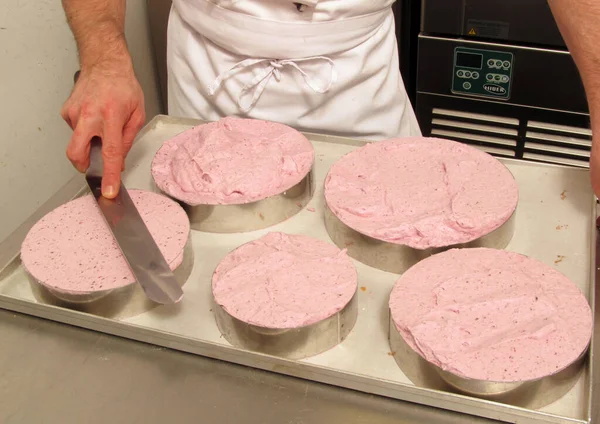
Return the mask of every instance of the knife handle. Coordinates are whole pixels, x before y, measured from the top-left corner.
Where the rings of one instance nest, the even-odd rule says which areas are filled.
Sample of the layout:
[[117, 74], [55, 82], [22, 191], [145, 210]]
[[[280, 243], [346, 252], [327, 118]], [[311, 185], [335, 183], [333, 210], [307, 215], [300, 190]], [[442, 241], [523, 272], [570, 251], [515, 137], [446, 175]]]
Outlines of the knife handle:
[[94, 136], [90, 141], [90, 165], [86, 173], [87, 175], [95, 177], [102, 177], [103, 173], [102, 145], [102, 141], [99, 136]]

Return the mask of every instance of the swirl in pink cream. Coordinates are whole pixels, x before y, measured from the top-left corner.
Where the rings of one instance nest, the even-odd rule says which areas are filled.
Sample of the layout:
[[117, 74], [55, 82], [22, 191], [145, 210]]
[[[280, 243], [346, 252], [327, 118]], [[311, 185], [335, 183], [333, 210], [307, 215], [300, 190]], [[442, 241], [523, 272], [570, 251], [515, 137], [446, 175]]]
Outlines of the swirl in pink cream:
[[253, 202], [281, 193], [299, 183], [309, 173], [314, 161], [314, 150], [310, 141], [299, 132], [285, 125], [266, 121], [228, 117], [216, 122], [198, 126], [182, 133], [165, 142], [155, 155], [151, 171], [155, 182], [160, 189], [172, 197], [190, 205], [209, 204], [241, 204]]
[[389, 140], [369, 144], [346, 155], [332, 166], [325, 183], [325, 196], [328, 206], [341, 221], [358, 232], [380, 240], [419, 249], [450, 246], [471, 241], [491, 232], [506, 222], [516, 210], [518, 199], [518, 187], [512, 175], [506, 167], [487, 153], [461, 143], [436, 138], [406, 138]]

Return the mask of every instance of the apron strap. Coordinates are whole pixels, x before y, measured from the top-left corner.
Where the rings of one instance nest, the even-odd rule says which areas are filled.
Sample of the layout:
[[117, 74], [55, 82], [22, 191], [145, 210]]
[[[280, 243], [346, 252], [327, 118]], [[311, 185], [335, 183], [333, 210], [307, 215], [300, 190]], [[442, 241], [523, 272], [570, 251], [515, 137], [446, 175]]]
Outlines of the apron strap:
[[[237, 103], [241, 110], [245, 113], [249, 112], [256, 104], [266, 87], [269, 81], [274, 77], [277, 82], [281, 80], [281, 71], [284, 67], [288, 66], [298, 71], [302, 76], [306, 84], [310, 88], [316, 93], [322, 94], [328, 92], [337, 79], [337, 72], [334, 62], [329, 58], [322, 56], [315, 56], [296, 60], [286, 59], [277, 60], [269, 59], [246, 59], [239, 62], [228, 70], [220, 74], [208, 88], [209, 95], [213, 96], [225, 80], [229, 78], [243, 70], [262, 64], [269, 64], [247, 84], [242, 88], [239, 94]], [[329, 66], [329, 75], [328, 82], [322, 86], [301, 67], [300, 63], [310, 61], [318, 61], [324, 66]], [[250, 102], [243, 105], [243, 99], [246, 94], [252, 94]], [[322, 69], [321, 65], [318, 69]]]

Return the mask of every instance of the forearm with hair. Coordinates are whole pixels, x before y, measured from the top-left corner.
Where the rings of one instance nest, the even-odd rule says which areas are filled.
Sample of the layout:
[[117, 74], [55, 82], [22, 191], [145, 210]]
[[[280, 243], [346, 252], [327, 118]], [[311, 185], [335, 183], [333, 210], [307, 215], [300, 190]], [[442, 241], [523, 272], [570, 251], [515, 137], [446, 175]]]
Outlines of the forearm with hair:
[[585, 89], [591, 115], [593, 129], [600, 134], [600, 0], [548, 0], [562, 35], [579, 70]]
[[131, 60], [126, 44], [124, 33], [124, 28], [126, 0], [62, 0], [63, 7], [70, 27], [74, 35], [79, 53], [81, 68], [84, 72], [88, 69], [100, 64], [106, 64], [131, 67]]

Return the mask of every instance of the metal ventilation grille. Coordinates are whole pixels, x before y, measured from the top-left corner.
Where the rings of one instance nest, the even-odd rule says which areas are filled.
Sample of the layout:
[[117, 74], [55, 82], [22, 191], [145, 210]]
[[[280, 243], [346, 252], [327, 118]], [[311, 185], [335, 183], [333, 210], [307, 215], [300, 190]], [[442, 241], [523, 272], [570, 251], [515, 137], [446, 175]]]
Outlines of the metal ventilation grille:
[[450, 139], [472, 145], [495, 156], [510, 157], [521, 159], [579, 167], [588, 167], [590, 153], [592, 141], [592, 131], [587, 128], [561, 125], [544, 122], [523, 119], [522, 124], [518, 118], [472, 113], [450, 109], [434, 108], [432, 112], [431, 135]]
[[523, 155], [524, 159], [547, 162], [580, 167], [588, 167], [589, 158], [592, 141], [592, 133], [591, 129], [559, 125], [536, 121], [528, 121], [526, 130]]
[[432, 112], [432, 128], [431, 135], [459, 141], [471, 145], [496, 156], [515, 157], [518, 141], [518, 135], [519, 119], [509, 118], [492, 115], [477, 114], [453, 110], [434, 108]]

